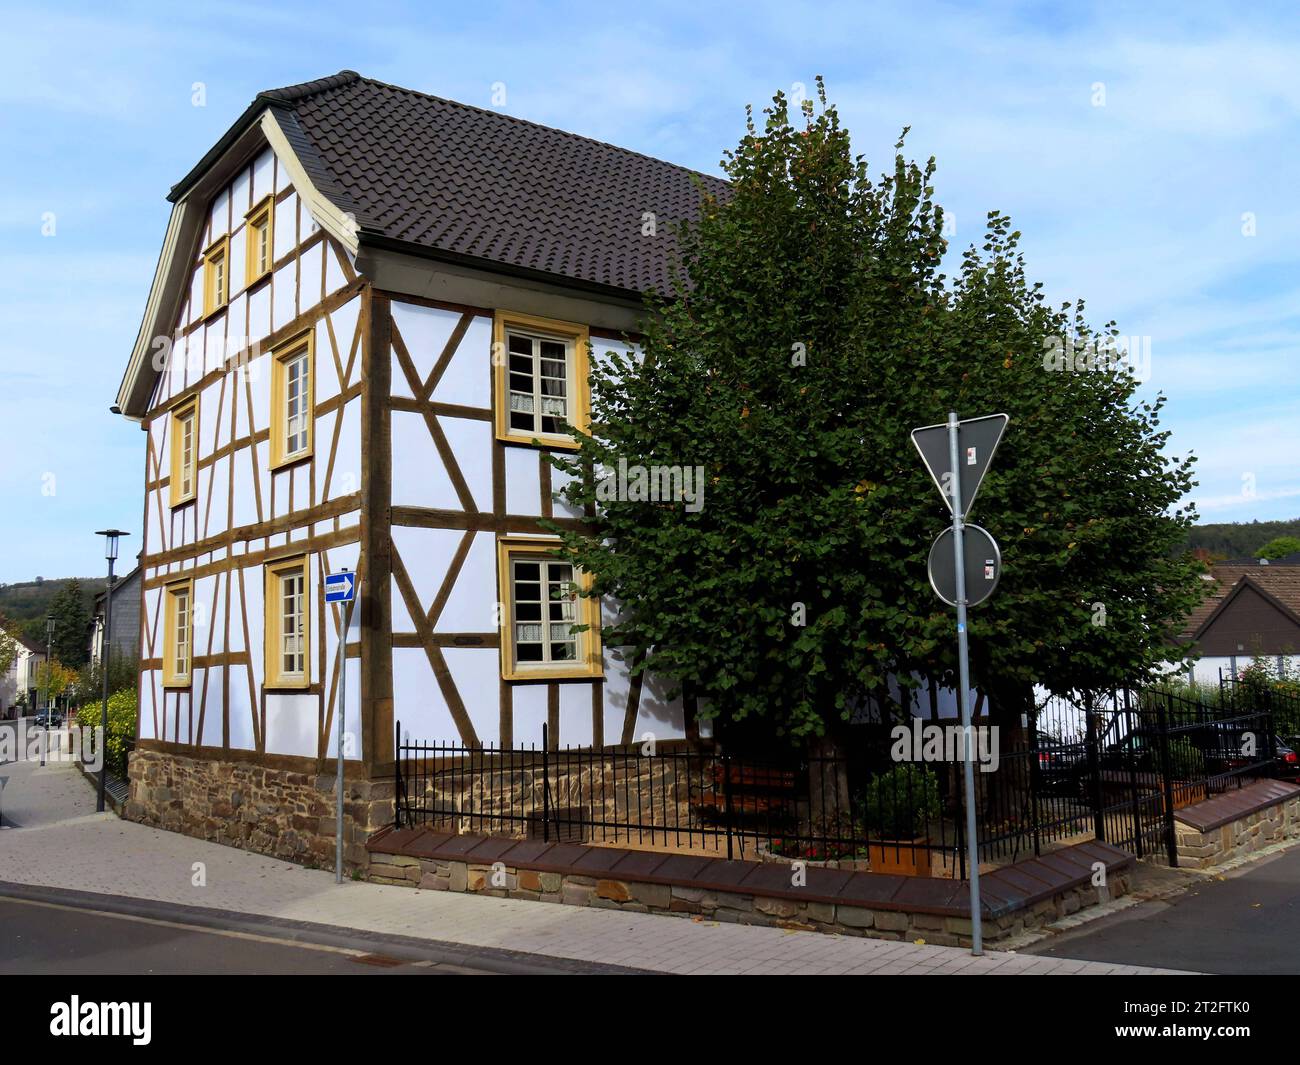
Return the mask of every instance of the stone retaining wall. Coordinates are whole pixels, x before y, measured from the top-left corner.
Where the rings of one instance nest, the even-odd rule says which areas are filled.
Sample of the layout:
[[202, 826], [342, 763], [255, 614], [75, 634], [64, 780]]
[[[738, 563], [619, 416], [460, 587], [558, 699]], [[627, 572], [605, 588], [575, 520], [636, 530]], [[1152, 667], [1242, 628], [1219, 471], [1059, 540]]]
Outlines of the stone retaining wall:
[[1217, 827], [1200, 830], [1190, 824], [1175, 822], [1176, 840], [1180, 866], [1194, 868], [1209, 868], [1258, 851], [1272, 844], [1300, 837], [1300, 796], [1254, 812]]
[[[712, 889], [519, 869], [499, 862], [491, 865], [383, 853], [372, 848], [368, 880], [431, 890], [465, 892], [516, 899], [670, 915], [730, 923], [751, 924], [902, 941], [922, 940], [935, 945], [970, 946], [971, 924], [967, 917], [905, 911], [719, 891]], [[991, 944], [1042, 926], [1091, 905], [1129, 893], [1130, 873], [1125, 870], [1112, 873], [1103, 895], [1093, 887], [1074, 887], [1011, 914], [984, 919], [984, 942]]]
[[[335, 777], [259, 766], [254, 764], [197, 759], [138, 748], [129, 755], [129, 793], [123, 816], [130, 820], [299, 863], [332, 867], [335, 859]], [[368, 861], [366, 841], [376, 831], [391, 822], [393, 814], [393, 781], [346, 780], [345, 784], [344, 853], [346, 871], [363, 870]]]
[[561, 824], [551, 832], [567, 839], [582, 839], [584, 822], [651, 825], [666, 830], [706, 827], [698, 811], [712, 802], [722, 802], [703, 763], [684, 757], [653, 759], [629, 755], [561, 751], [553, 753], [544, 770], [540, 753], [522, 759], [505, 759], [493, 752], [472, 755], [438, 769], [434, 764], [425, 769], [417, 759], [407, 763], [405, 784], [410, 803], [428, 812], [420, 820], [431, 827], [456, 833], [488, 831], [499, 837], [525, 838], [536, 833], [543, 810], [543, 780], [549, 780], [551, 816]]

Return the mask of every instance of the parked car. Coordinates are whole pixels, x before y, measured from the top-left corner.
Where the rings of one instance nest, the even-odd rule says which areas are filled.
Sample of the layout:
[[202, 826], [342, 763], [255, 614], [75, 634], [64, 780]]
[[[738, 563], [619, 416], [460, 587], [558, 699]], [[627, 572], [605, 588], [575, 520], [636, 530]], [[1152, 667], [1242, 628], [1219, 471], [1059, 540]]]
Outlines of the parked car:
[[57, 728], [62, 727], [64, 720], [64, 716], [62, 712], [56, 710], [54, 711], [43, 711], [35, 717], [35, 722], [38, 728]]
[[1083, 744], [1075, 742], [1066, 742], [1053, 733], [1041, 731], [1037, 733], [1038, 783], [1042, 794], [1076, 798], [1082, 795], [1083, 780], [1087, 766], [1086, 750]]

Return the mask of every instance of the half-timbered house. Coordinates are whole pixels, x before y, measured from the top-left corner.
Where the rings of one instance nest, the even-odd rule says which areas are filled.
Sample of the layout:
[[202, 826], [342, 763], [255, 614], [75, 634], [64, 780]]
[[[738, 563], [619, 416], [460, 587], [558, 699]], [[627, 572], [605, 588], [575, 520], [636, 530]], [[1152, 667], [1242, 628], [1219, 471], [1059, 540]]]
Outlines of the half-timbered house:
[[[551, 744], [605, 746], [688, 734], [691, 716], [650, 680], [633, 679], [618, 649], [605, 645], [589, 602], [563, 593], [577, 575], [555, 559], [542, 519], [581, 521], [559, 502], [547, 450], [572, 446], [562, 429], [585, 418], [589, 348], [634, 346], [644, 289], [668, 285], [672, 222], [696, 212], [701, 188], [721, 184], [666, 162], [510, 117], [344, 73], [261, 95], [169, 195], [173, 208], [151, 292], [115, 409], [144, 429], [145, 490], [139, 735], [132, 765], [131, 816], [277, 853], [302, 855], [326, 849], [341, 661], [348, 681], [346, 739], [351, 853], [388, 814], [395, 722], [413, 736], [475, 744], [538, 744], [546, 722]], [[324, 574], [345, 567], [359, 574], [359, 601], [350, 632], [320, 594]]]

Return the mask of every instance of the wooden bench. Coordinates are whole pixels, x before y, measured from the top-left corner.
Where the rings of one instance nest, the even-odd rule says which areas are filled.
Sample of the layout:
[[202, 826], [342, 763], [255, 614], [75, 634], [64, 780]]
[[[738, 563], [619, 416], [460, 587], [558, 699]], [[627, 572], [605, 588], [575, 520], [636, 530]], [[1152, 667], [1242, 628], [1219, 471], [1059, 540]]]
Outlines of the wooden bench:
[[718, 762], [712, 768], [713, 791], [691, 803], [695, 810], [717, 816], [725, 816], [729, 789], [732, 813], [759, 814], [788, 809], [797, 792], [799, 778], [796, 771]]

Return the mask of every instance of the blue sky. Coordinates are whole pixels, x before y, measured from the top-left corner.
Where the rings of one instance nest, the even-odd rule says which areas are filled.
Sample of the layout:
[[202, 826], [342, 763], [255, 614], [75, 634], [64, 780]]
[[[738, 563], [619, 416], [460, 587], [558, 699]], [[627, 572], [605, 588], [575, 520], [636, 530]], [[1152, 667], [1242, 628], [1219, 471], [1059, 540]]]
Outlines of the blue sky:
[[[742, 132], [743, 108], [822, 73], [860, 152], [884, 164], [903, 125], [914, 157], [938, 157], [937, 197], [956, 218], [956, 247], [977, 239], [988, 209], [1007, 211], [1023, 234], [1030, 269], [1055, 300], [1086, 297], [1095, 322], [1114, 318], [1125, 335], [1151, 337], [1151, 389], [1166, 392], [1173, 451], [1200, 455], [1198, 499], [1203, 522], [1300, 516], [1300, 277], [1295, 269], [1300, 223], [1297, 175], [1300, 144], [1300, 16], [1292, 5], [1153, 4], [912, 3], [900, 3], [651, 4], [246, 4], [0, 5], [7, 46], [0, 75], [0, 412], [6, 456], [1, 466], [0, 581], [103, 572], [102, 548], [92, 531], [111, 523], [133, 531], [125, 557], [139, 549], [144, 454], [141, 430], [108, 412], [137, 331], [167, 219], [166, 194], [259, 91], [351, 68], [376, 78], [488, 107], [495, 82], [506, 85], [505, 111], [709, 171]], [[194, 83], [205, 84], [206, 106], [192, 106]]]

